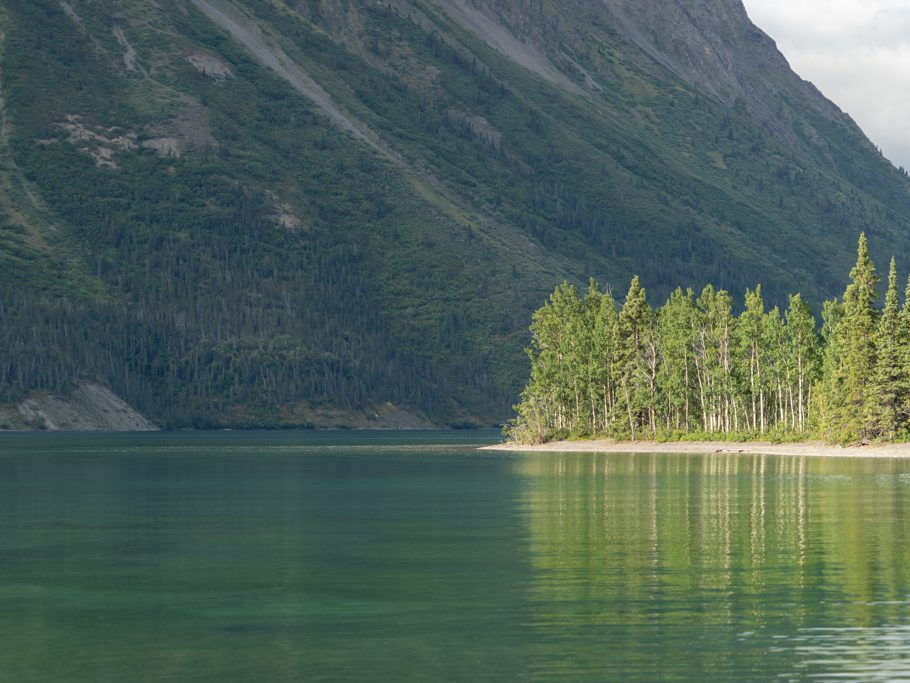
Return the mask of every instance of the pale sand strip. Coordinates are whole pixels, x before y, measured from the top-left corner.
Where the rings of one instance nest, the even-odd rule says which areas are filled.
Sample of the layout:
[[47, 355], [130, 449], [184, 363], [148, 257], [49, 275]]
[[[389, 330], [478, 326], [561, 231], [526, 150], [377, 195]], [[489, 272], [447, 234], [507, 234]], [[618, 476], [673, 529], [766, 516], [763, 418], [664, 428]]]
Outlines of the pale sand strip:
[[826, 444], [820, 441], [774, 444], [767, 442], [746, 442], [742, 443], [697, 441], [689, 442], [670, 442], [595, 440], [581, 441], [560, 441], [531, 446], [508, 443], [486, 446], [483, 450], [545, 452], [650, 453], [678, 453], [682, 454], [729, 453], [824, 457], [910, 458], [910, 443], [846, 447]]

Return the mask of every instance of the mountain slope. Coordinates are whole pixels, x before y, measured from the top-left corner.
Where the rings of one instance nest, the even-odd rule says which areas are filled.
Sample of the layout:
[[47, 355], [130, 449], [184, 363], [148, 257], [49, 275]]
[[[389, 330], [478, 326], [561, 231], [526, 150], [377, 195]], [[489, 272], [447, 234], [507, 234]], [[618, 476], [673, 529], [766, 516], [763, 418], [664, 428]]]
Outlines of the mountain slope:
[[910, 249], [908, 180], [883, 159], [850, 119], [790, 71], [770, 39], [752, 25], [739, 1], [668, 0], [591, 2], [406, 0], [379, 3], [333, 0], [210, 0], [104, 3], [93, 0], [0, 1], [3, 31], [0, 64], [0, 244], [3, 327], [0, 401], [16, 402], [35, 389], [63, 394], [87, 380], [105, 383], [142, 413], [163, 426], [365, 423], [389, 403], [441, 423], [489, 423], [505, 416], [523, 376], [527, 316], [557, 281], [593, 275], [621, 290], [634, 272], [660, 297], [677, 284], [699, 286], [708, 279], [737, 293], [761, 278], [773, 300], [797, 289], [816, 301], [841, 289], [857, 231], [865, 228], [878, 248], [905, 259]]

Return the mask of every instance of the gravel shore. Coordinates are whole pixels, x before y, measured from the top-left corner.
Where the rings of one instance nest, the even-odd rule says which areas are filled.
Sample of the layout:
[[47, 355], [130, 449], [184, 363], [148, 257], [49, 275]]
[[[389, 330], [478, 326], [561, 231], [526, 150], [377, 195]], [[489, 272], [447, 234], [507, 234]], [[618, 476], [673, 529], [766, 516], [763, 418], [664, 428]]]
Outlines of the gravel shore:
[[817, 442], [782, 443], [776, 444], [768, 442], [728, 442], [712, 441], [670, 442], [595, 440], [579, 441], [559, 441], [530, 446], [505, 443], [484, 447], [485, 450], [540, 452], [663, 453], [732, 453], [822, 457], [849, 457], [910, 458], [910, 443], [844, 447]]

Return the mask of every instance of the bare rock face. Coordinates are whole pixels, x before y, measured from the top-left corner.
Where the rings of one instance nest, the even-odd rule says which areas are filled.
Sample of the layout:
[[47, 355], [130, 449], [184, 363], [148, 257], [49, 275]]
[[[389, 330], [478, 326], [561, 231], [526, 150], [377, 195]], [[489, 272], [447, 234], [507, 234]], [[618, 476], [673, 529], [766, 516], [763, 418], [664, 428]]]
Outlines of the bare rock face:
[[204, 53], [195, 53], [187, 56], [187, 61], [198, 71], [219, 83], [223, 83], [228, 80], [234, 78], [234, 75], [228, 64], [222, 60], [212, 55]]
[[159, 428], [128, 405], [107, 388], [96, 383], [86, 382], [77, 387], [71, 394], [65, 397], [47, 394], [36, 394], [20, 403], [17, 408], [18, 416], [7, 409], [2, 416], [9, 427], [33, 428], [52, 430], [91, 431], [154, 431]]
[[[745, 96], [755, 85], [753, 77], [760, 74], [766, 79], [781, 75], [789, 67], [772, 40], [751, 23], [740, 0], [724, 0], [709, 2], [702, 0], [654, 0], [647, 2], [628, 0], [609, 0], [605, 5], [625, 35], [650, 56], [687, 81], [732, 103], [731, 98]], [[749, 64], [744, 63], [743, 54], [749, 55]]]
[[783, 102], [809, 109], [825, 119], [838, 121], [858, 132], [851, 120], [812, 85], [795, 74], [773, 40], [752, 23], [741, 0], [607, 0], [602, 5], [612, 17], [618, 29], [650, 57], [690, 84], [732, 106], [741, 102], [756, 122], [788, 142], [795, 143], [801, 136], [795, 135]]

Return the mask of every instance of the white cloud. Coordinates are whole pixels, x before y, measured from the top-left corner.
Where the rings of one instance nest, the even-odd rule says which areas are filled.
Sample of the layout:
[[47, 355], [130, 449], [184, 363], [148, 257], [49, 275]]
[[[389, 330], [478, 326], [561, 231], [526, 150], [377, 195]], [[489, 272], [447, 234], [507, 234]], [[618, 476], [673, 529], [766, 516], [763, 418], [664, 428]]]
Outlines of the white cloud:
[[910, 168], [910, 140], [905, 131], [910, 112], [910, 0], [743, 0], [752, 20], [775, 40], [795, 71], [804, 78], [814, 83], [825, 95], [853, 117], [871, 140], [882, 148], [885, 155], [897, 165]]

